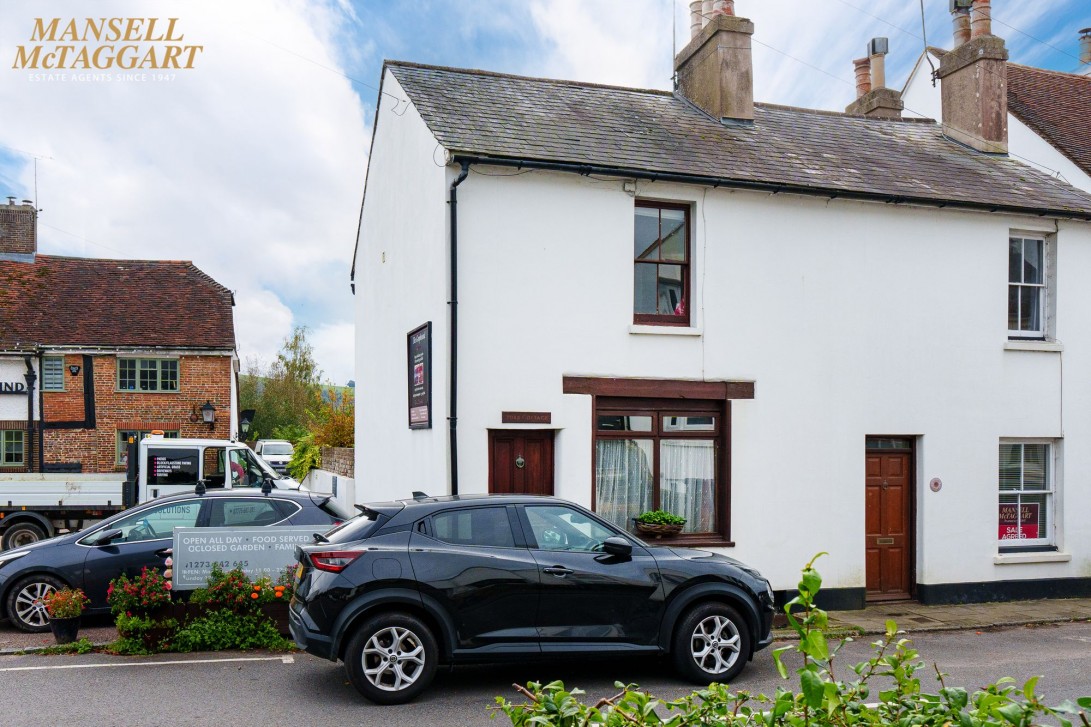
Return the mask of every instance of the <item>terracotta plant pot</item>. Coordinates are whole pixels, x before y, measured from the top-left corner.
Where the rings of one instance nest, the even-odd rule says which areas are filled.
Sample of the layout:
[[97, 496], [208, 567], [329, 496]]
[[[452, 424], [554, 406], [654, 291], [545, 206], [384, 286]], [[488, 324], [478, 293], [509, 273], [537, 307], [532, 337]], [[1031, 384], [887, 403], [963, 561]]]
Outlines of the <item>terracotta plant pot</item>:
[[60, 645], [72, 643], [76, 641], [81, 619], [78, 615], [77, 617], [71, 618], [53, 618], [49, 620], [49, 625], [57, 644]]

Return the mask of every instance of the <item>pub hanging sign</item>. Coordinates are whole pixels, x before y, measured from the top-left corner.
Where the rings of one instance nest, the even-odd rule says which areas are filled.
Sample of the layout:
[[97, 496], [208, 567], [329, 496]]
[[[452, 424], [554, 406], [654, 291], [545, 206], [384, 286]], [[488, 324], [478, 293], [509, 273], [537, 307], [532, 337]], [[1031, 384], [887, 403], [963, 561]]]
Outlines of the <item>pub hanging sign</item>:
[[408, 333], [407, 340], [408, 358], [408, 424], [410, 429], [427, 429], [431, 427], [431, 322], [428, 322]]

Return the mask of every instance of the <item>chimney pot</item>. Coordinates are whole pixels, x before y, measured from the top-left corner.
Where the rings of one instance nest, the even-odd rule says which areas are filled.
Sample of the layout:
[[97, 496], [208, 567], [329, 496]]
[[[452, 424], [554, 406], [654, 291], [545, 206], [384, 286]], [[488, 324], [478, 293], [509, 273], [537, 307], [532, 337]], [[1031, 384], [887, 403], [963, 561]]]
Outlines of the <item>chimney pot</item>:
[[711, 19], [713, 7], [713, 0], [702, 0], [701, 6], [702, 22], [702, 27], [706, 26]]
[[14, 205], [16, 197], [14, 196], [9, 195], [10, 196], [7, 196], [9, 206], [10, 205]]
[[33, 206], [33, 204], [32, 200], [27, 199], [23, 199], [21, 203], [25, 206]]
[[971, 34], [969, 9], [957, 8], [952, 8], [952, 16], [954, 47], [957, 48], [970, 40]]
[[971, 24], [971, 38], [975, 38], [986, 35], [992, 35], [991, 22], [991, 0], [973, 0]]
[[702, 0], [694, 0], [689, 4], [690, 10], [690, 25], [691, 39], [697, 36], [703, 26], [701, 11], [702, 7]]
[[1091, 65], [1091, 27], [1078, 31], [1081, 33], [1080, 41], [1081, 50], [1080, 55], [1080, 61], [1082, 64]]
[[714, 0], [713, 5], [713, 14], [718, 14], [723, 15], [734, 16], [734, 0]]
[[861, 58], [853, 61], [855, 73], [857, 99], [871, 91], [871, 84], [870, 58]]
[[871, 40], [868, 47], [870, 57], [871, 79], [871, 89], [885, 88], [885, 56], [888, 52], [889, 44], [888, 39], [884, 37], [878, 37]]

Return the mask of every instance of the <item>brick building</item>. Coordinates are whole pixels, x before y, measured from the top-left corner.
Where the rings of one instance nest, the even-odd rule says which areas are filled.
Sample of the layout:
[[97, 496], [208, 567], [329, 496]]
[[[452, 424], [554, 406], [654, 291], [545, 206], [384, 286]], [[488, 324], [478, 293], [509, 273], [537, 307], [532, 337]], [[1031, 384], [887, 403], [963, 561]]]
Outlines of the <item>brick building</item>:
[[[124, 441], [159, 428], [169, 436], [227, 438], [235, 434], [237, 360], [232, 316], [233, 294], [188, 261], [112, 260], [38, 255], [36, 249], [36, 211], [30, 203], [16, 204], [12, 201], [0, 206], [0, 480], [4, 473], [64, 471], [107, 472], [124, 470]], [[214, 407], [214, 424], [205, 424], [201, 408]]]

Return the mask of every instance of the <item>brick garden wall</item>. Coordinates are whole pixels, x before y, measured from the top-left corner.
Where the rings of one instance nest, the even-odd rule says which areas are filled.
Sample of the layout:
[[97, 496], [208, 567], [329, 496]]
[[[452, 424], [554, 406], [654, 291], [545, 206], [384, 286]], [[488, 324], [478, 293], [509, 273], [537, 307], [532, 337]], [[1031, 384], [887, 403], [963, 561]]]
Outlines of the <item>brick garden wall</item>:
[[[45, 433], [44, 456], [47, 463], [82, 462], [84, 472], [111, 472], [125, 469], [116, 465], [116, 439], [118, 430], [177, 430], [180, 437], [193, 437], [227, 439], [229, 435], [231, 411], [230, 382], [233, 374], [230, 356], [184, 356], [179, 359], [179, 393], [140, 393], [117, 390], [117, 357], [110, 355], [93, 357], [96, 429], [47, 429]], [[85, 420], [83, 409], [85, 370], [75, 377], [68, 374], [68, 364], [83, 365], [82, 355], [65, 357], [65, 392], [43, 392], [43, 400], [46, 422]], [[200, 420], [195, 423], [190, 421], [194, 406], [200, 407], [207, 399], [216, 407], [216, 423], [212, 430]]]
[[352, 448], [335, 448], [323, 447], [320, 454], [321, 458], [321, 469], [331, 472], [339, 476], [350, 478], [354, 478], [354, 468], [355, 450]]

